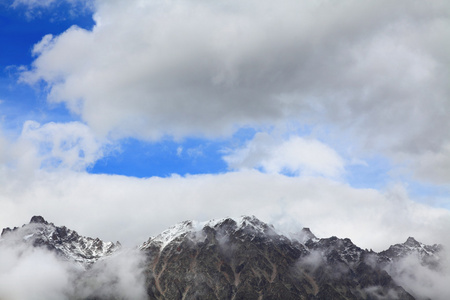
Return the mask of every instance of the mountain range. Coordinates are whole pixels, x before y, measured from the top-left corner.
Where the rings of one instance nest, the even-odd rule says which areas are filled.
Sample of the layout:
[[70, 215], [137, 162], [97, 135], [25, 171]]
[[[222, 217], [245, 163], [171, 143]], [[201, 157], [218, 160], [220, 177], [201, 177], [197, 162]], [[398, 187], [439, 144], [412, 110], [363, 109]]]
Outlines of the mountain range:
[[[23, 259], [37, 251], [49, 254], [59, 263], [64, 265], [62, 269], [67, 282], [51, 293], [35, 293], [28, 299], [51, 299], [50, 295], [57, 299], [245, 299], [436, 299], [419, 292], [408, 283], [415, 281], [401, 280], [408, 276], [415, 276], [415, 268], [405, 268], [404, 262], [408, 260], [418, 261], [420, 267], [436, 274], [440, 273], [444, 248], [439, 245], [426, 245], [409, 236], [406, 242], [393, 245], [384, 251], [376, 252], [358, 247], [350, 239], [334, 237], [318, 238], [306, 227], [288, 237], [281, 234], [272, 226], [252, 216], [244, 216], [236, 219], [226, 218], [205, 222], [187, 221], [176, 224], [133, 249], [124, 249], [119, 242], [104, 242], [97, 238], [85, 237], [63, 226], [59, 227], [39, 216], [33, 216], [30, 223], [18, 228], [3, 228], [0, 240], [0, 263], [2, 254], [10, 253], [13, 248], [17, 264], [9, 268], [15, 272]], [[14, 291], [5, 287], [4, 293], [0, 283], [0, 299], [20, 299]], [[33, 267], [28, 273], [30, 277], [36, 271]], [[447, 299], [447, 295], [442, 295], [442, 299]], [[0, 271], [6, 269], [0, 265]]]

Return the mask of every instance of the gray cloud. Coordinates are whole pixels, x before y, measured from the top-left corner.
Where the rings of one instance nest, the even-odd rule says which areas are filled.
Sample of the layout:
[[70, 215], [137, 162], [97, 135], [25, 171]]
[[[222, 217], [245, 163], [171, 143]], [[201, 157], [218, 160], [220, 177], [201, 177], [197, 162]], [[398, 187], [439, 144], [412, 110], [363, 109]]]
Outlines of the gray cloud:
[[[43, 79], [50, 87], [49, 101], [66, 103], [71, 110], [79, 114], [97, 134], [118, 137], [131, 136], [147, 139], [158, 139], [166, 135], [181, 137], [188, 135], [218, 136], [231, 133], [241, 126], [276, 126], [289, 122], [324, 127], [333, 134], [356, 136], [358, 149], [373, 152], [382, 151], [401, 163], [405, 161], [404, 153], [412, 160], [427, 160], [426, 155], [441, 157], [450, 141], [447, 133], [450, 129], [449, 112], [448, 63], [450, 46], [444, 37], [450, 34], [449, 18], [450, 8], [446, 1], [421, 2], [397, 1], [378, 1], [302, 2], [286, 0], [279, 2], [245, 0], [222, 3], [163, 1], [143, 2], [97, 1], [95, 19], [97, 23], [92, 32], [73, 27], [57, 37], [47, 36], [34, 48], [35, 60], [31, 69], [22, 74], [22, 80], [31, 84]], [[422, 164], [416, 174], [433, 182], [440, 175]]]

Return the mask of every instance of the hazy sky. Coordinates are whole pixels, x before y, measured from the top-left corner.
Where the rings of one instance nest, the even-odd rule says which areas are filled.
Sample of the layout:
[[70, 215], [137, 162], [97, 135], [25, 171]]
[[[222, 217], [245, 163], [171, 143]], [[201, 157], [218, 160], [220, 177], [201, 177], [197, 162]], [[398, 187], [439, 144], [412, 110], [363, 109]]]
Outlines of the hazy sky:
[[430, 1], [290, 0], [273, 1], [259, 0], [204, 1], [200, 0], [65, 0], [3, 0], [0, 8], [0, 227], [19, 226], [29, 221], [32, 215], [41, 215], [51, 222], [77, 230], [80, 234], [135, 245], [175, 223], [189, 219], [199, 220], [252, 214], [288, 233], [308, 226], [319, 238], [334, 235], [351, 238], [359, 246], [381, 250], [412, 235], [422, 242], [449, 244], [450, 216], [450, 2], [443, 0]]

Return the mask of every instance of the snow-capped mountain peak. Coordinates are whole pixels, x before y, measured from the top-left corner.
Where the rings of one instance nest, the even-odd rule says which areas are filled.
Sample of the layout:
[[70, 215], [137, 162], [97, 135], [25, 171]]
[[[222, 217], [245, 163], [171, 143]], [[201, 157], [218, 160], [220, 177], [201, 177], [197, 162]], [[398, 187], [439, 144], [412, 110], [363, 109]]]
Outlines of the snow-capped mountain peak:
[[228, 232], [242, 232], [246, 234], [255, 235], [272, 235], [276, 234], [275, 230], [273, 226], [263, 222], [254, 216], [242, 216], [238, 218], [225, 218], [216, 220], [212, 220], [205, 223], [203, 227], [209, 227], [213, 228], [217, 230], [225, 230]]
[[391, 246], [386, 250], [379, 253], [379, 258], [380, 262], [385, 263], [393, 262], [400, 260], [409, 256], [414, 256], [418, 258], [423, 264], [433, 268], [439, 265], [441, 257], [442, 245], [426, 245], [416, 240], [412, 237], [409, 237], [404, 243], [400, 244], [396, 244]]
[[161, 251], [169, 244], [180, 242], [186, 237], [196, 242], [203, 241], [206, 236], [205, 232], [209, 228], [217, 231], [223, 234], [230, 234], [240, 232], [245, 235], [253, 238], [256, 236], [270, 236], [276, 234], [273, 227], [261, 221], [254, 216], [242, 216], [236, 219], [228, 218], [215, 219], [205, 222], [192, 221], [190, 220], [181, 222], [168, 228], [158, 235], [149, 239], [139, 247], [141, 250], [147, 248], [151, 245], [158, 245]]
[[184, 221], [170, 227], [154, 237], [150, 237], [148, 241], [143, 244], [138, 248], [144, 249], [153, 242], [159, 245], [161, 250], [164, 249], [167, 245], [173, 241], [184, 237], [190, 233], [196, 230], [195, 229], [197, 222], [191, 221]]
[[111, 254], [120, 248], [120, 243], [104, 242], [97, 238], [93, 238], [81, 236], [75, 231], [69, 229], [64, 226], [59, 227], [46, 221], [42, 216], [33, 216], [29, 224], [26, 224], [19, 228], [15, 227], [15, 229], [5, 228], [2, 232], [0, 243], [15, 246], [23, 244], [35, 247], [43, 247], [55, 253], [59, 256], [67, 260], [75, 261], [84, 267], [88, 267], [93, 263], [102, 258]]

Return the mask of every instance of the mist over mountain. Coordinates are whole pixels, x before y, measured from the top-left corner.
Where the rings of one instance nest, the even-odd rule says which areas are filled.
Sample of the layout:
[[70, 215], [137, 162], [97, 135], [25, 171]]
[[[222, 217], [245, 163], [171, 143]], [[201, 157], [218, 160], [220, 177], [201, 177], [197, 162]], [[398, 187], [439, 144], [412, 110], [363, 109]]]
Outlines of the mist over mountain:
[[317, 238], [309, 228], [303, 228], [287, 236], [281, 234], [271, 225], [265, 223], [253, 216], [245, 216], [238, 218], [227, 218], [205, 222], [187, 221], [176, 224], [133, 249], [126, 249], [118, 243], [106, 242], [96, 238], [85, 237], [70, 229], [50, 223], [40, 216], [33, 216], [29, 224], [19, 227], [3, 229], [0, 241], [0, 299], [448, 299], [449, 289], [443, 282], [449, 278], [445, 249], [439, 245], [424, 245], [410, 236], [406, 242], [393, 245], [380, 252], [360, 248], [349, 239], [335, 237]]

